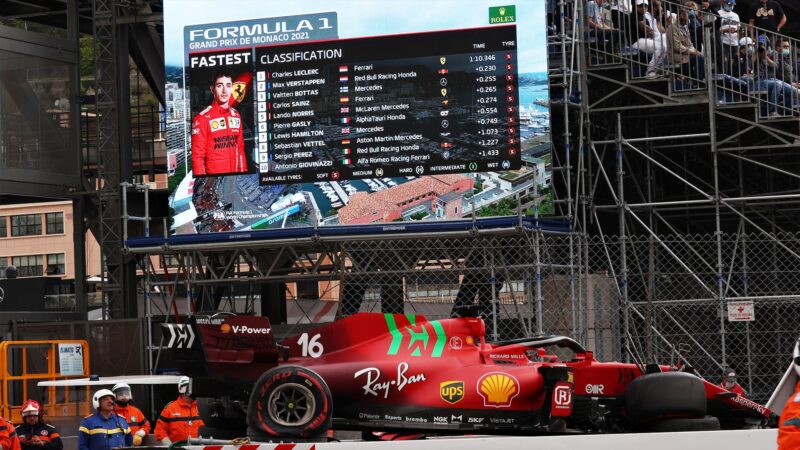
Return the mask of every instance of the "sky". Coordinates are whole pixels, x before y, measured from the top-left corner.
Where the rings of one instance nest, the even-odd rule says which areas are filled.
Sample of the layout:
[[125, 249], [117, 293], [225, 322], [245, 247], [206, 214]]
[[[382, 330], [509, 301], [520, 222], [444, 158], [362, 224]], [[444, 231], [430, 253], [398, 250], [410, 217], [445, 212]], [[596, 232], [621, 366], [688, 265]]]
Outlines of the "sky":
[[321, 12], [337, 11], [338, 15], [339, 38], [357, 37], [488, 26], [488, 7], [516, 5], [519, 73], [546, 71], [546, 18], [544, 10], [544, 0], [330, 0], [228, 0], [223, 2], [206, 0], [171, 0], [164, 3], [165, 49], [166, 64], [170, 66], [180, 66], [183, 60], [182, 31], [184, 26], [240, 20], [276, 17]]

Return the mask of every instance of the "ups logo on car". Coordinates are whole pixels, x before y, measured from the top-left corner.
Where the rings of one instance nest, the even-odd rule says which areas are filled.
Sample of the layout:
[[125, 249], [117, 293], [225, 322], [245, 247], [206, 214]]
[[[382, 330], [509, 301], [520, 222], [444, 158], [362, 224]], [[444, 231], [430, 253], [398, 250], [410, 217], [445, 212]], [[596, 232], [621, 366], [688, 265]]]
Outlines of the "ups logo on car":
[[463, 399], [464, 395], [464, 381], [446, 381], [441, 383], [440, 384], [440, 397], [446, 402], [450, 404], [454, 404], [458, 402]]

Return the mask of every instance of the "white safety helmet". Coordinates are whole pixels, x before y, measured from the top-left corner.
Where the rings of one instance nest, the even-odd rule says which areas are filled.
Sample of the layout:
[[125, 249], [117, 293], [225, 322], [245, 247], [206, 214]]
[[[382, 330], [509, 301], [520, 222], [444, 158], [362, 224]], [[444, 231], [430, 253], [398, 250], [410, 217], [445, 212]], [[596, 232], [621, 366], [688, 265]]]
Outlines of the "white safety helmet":
[[116, 396], [111, 390], [105, 389], [100, 389], [94, 393], [92, 399], [92, 403], [94, 410], [99, 409], [100, 405], [100, 399], [106, 396], [111, 396], [116, 401]]
[[191, 380], [190, 378], [186, 376], [182, 376], [179, 380], [178, 385], [178, 392], [181, 394], [191, 395]]
[[793, 356], [794, 368], [798, 375], [799, 377], [800, 375], [800, 339], [797, 340], [793, 353]]
[[115, 395], [116, 399], [120, 399], [122, 401], [127, 401], [132, 400], [132, 394], [130, 386], [126, 383], [116, 383], [112, 388], [112, 390]]

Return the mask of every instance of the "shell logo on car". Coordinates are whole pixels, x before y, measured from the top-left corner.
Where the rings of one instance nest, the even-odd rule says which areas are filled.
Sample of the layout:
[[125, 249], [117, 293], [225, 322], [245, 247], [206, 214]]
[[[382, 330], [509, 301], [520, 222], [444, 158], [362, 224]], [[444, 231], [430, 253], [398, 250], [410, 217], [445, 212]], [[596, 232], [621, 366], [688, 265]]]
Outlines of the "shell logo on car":
[[231, 331], [231, 327], [229, 324], [225, 323], [223, 323], [220, 327], [220, 331], [223, 333], [228, 333]]
[[519, 394], [519, 383], [516, 378], [509, 374], [498, 372], [494, 372], [485, 375], [478, 380], [477, 387], [478, 393], [484, 400], [484, 406], [500, 408], [505, 407], [510, 407], [513, 399]]

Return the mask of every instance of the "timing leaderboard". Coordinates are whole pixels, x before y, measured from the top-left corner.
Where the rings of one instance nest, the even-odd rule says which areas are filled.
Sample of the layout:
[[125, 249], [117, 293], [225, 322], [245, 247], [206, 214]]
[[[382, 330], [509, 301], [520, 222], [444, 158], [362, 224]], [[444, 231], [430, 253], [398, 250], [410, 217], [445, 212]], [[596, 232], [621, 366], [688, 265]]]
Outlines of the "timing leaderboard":
[[340, 40], [255, 48], [256, 151], [261, 183], [265, 184], [510, 170], [520, 167], [516, 28], [512, 25], [482, 28]]

